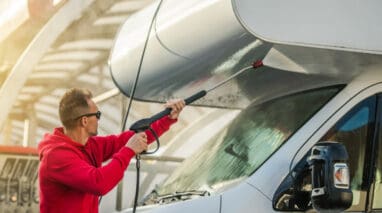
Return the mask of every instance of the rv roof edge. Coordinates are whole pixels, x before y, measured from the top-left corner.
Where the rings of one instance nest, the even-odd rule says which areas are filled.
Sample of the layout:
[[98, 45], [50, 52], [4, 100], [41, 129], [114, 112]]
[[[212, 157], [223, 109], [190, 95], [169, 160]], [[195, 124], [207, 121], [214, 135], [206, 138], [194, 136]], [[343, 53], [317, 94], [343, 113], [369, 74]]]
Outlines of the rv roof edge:
[[[362, 8], [356, 0], [350, 0], [346, 2], [346, 11], [342, 1], [335, 2], [328, 0], [308, 2], [301, 0], [293, 1], [271, 0], [267, 1], [255, 0], [232, 0], [232, 4], [234, 12], [242, 26], [258, 38], [272, 43], [310, 47], [347, 51], [363, 53], [382, 54], [382, 43], [379, 42], [382, 35], [382, 28], [372, 26], [382, 26], [382, 19], [380, 19], [378, 9], [382, 7], [382, 1], [372, 1], [362, 2]], [[327, 6], [330, 5], [330, 10]]]

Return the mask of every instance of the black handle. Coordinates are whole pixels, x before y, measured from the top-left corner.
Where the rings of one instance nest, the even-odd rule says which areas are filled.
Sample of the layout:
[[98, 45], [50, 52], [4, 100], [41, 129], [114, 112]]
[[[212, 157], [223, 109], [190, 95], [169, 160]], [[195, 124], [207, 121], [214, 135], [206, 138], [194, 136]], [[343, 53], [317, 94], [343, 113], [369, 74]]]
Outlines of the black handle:
[[[204, 90], [202, 90], [189, 97], [184, 100], [186, 105], [188, 105], [193, 102], [205, 96], [208, 93]], [[150, 118], [151, 122], [158, 120], [163, 117], [170, 114], [171, 112], [171, 108], [166, 108], [166, 109], [154, 115]]]
[[187, 105], [188, 105], [193, 102], [203, 97], [207, 94], [207, 91], [205, 90], [203, 90], [189, 97], [184, 100], [186, 104]]
[[166, 108], [166, 109], [154, 115], [150, 118], [151, 122], [153, 122], [160, 119], [161, 118], [165, 116], [170, 114], [171, 112], [171, 108]]
[[[141, 132], [146, 130], [150, 127], [151, 123], [156, 122], [154, 121], [158, 120], [163, 117], [170, 114], [171, 112], [171, 108], [166, 108], [166, 109], [158, 113], [147, 119], [142, 119], [136, 122], [132, 125], [131, 124], [130, 130], [132, 130], [136, 132]], [[187, 105], [203, 97], [207, 94], [207, 91], [203, 90], [189, 97], [184, 100], [186, 104]]]

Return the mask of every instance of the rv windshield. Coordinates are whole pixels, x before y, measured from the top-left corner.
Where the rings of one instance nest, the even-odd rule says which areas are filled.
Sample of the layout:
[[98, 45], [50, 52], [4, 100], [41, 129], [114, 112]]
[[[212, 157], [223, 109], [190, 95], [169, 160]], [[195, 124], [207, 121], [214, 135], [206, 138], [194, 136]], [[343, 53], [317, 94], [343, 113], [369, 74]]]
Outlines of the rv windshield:
[[328, 87], [324, 88], [311, 90], [290, 95], [275, 99], [259, 104], [252, 104], [245, 109], [224, 129], [192, 156], [188, 159], [169, 176], [161, 186], [156, 189], [156, 193], [160, 195], [172, 194], [176, 192], [182, 192], [195, 190], [202, 191], [207, 191], [212, 194], [220, 191], [230, 186], [251, 175], [257, 169], [300, 127], [318, 110], [338, 92], [341, 87]]

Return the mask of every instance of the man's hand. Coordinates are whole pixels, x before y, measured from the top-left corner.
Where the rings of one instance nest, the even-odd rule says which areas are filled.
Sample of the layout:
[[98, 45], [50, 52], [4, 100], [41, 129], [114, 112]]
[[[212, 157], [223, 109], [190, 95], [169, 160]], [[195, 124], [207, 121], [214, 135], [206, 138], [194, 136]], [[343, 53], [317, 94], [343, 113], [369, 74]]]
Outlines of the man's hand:
[[165, 108], [170, 108], [172, 109], [170, 115], [168, 116], [172, 119], [177, 119], [180, 113], [185, 106], [185, 104], [184, 100], [180, 99], [173, 99], [168, 101], [167, 101], [165, 105]]
[[148, 145], [147, 144], [147, 137], [145, 133], [146, 132], [139, 132], [141, 133], [137, 133], [130, 138], [126, 145], [126, 147], [128, 147], [134, 151], [136, 155], [137, 154], [138, 154], [146, 150], [147, 150]]

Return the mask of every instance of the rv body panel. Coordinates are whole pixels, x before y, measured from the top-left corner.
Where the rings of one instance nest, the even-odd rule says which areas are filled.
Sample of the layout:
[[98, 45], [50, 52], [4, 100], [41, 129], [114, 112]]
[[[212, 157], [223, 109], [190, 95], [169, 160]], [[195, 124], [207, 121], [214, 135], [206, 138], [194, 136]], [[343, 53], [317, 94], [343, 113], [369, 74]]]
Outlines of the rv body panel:
[[265, 196], [263, 192], [251, 184], [243, 180], [243, 183], [229, 190], [222, 194], [222, 198], [221, 213], [240, 212], [273, 212], [271, 199]]
[[231, 39], [239, 39], [243, 34], [247, 32], [241, 25], [236, 18], [229, 0], [213, 0], [209, 1], [199, 0], [184, 1], [180, 2], [176, 0], [168, 0], [164, 1], [156, 20], [155, 25], [155, 32], [162, 45], [168, 50], [189, 60], [199, 59], [201, 54], [209, 52], [217, 52]]
[[[365, 70], [371, 64], [382, 65], [382, 56], [364, 51], [352, 52], [345, 49], [338, 50], [327, 48], [313, 48], [308, 45], [304, 46], [292, 45], [285, 43], [269, 43], [265, 40], [258, 39], [251, 31], [247, 31], [240, 23], [235, 15], [230, 0], [203, 1], [197, 0], [188, 1], [163, 1], [154, 20], [154, 13], [158, 6], [158, 1], [129, 18], [121, 28], [114, 45], [109, 61], [112, 77], [117, 86], [125, 95], [130, 96], [134, 84], [138, 85], [133, 98], [140, 100], [162, 102], [171, 97], [186, 97], [202, 89], [207, 89], [257, 60], [263, 60], [265, 67], [303, 75], [319, 76], [326, 77], [320, 84], [332, 84], [334, 80], [338, 83], [346, 83]], [[210, 106], [237, 106], [231, 103], [224, 103], [214, 100], [208, 100], [196, 104]], [[236, 84], [226, 96], [235, 94], [238, 86]], [[146, 38], [150, 30], [150, 35], [145, 49]], [[152, 29], [148, 29], [152, 21]]]
[[[192, 76], [209, 76], [208, 69], [199, 71], [199, 73], [192, 72], [187, 68], [199, 66], [205, 67], [216, 62], [218, 56], [224, 53], [225, 49], [233, 45], [237, 42], [242, 45], [249, 42], [248, 39], [249, 34], [240, 24], [236, 19], [229, 0], [209, 1], [192, 0], [190, 1], [164, 1], [160, 6], [157, 16], [154, 19], [154, 13], [158, 6], [158, 1], [147, 8], [130, 17], [122, 26], [116, 39], [110, 55], [109, 64], [113, 80], [119, 88], [125, 95], [129, 96], [139, 70], [142, 77], [137, 81], [138, 86], [136, 98], [142, 98], [153, 93], [159, 94], [157, 90], [153, 92], [152, 89], [162, 85], [175, 77], [188, 76], [192, 79]], [[160, 75], [161, 82], [156, 81]], [[147, 44], [145, 39], [149, 33]], [[153, 24], [151, 30], [149, 27], [151, 23]], [[145, 84], [144, 88], [138, 87]], [[177, 73], [172, 71], [177, 69]]]
[[321, 1], [308, 2], [301, 0], [291, 2], [289, 1], [272, 0], [268, 1], [254, 0], [232, 0], [234, 6], [234, 10], [238, 18], [245, 27], [256, 36], [261, 39], [269, 42], [283, 44], [315, 47], [329, 49], [343, 50], [357, 52], [364, 52], [382, 54], [382, 43], [379, 41], [382, 36], [382, 29], [379, 27], [382, 23], [380, 16], [379, 10], [382, 6], [381, 2], [376, 0], [365, 2], [360, 2], [356, 0], [348, 1], [338, 1], [334, 2], [329, 0]]
[[[188, 200], [180, 202], [175, 202], [164, 205], [153, 205], [145, 206], [137, 208], [137, 212], [143, 213], [147, 212], [154, 213], [164, 213], [173, 212], [192, 213], [196, 212], [205, 213], [220, 213], [221, 205], [221, 196], [210, 196], [208, 197], [204, 197], [201, 199], [196, 199]], [[122, 212], [126, 213], [131, 213], [133, 209], [129, 209]]]

